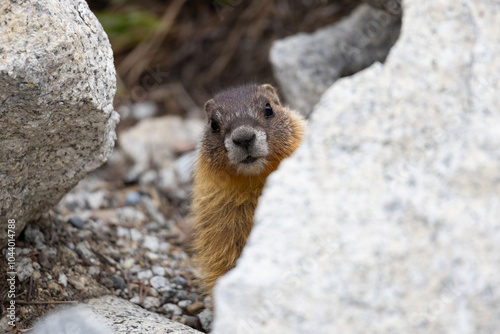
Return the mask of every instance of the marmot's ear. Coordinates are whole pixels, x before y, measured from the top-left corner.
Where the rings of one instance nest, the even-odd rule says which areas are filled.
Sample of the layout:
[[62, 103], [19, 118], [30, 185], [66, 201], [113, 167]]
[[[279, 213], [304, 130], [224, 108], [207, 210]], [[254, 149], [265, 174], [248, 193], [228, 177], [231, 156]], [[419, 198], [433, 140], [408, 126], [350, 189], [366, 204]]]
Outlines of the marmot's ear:
[[214, 108], [215, 101], [214, 103], [213, 99], [211, 99], [207, 101], [204, 106], [204, 110], [208, 117], [209, 116], [211, 115]]
[[277, 93], [275, 88], [272, 85], [268, 84], [264, 84], [260, 86], [260, 87], [270, 94], [275, 103], [280, 104], [280, 101]]

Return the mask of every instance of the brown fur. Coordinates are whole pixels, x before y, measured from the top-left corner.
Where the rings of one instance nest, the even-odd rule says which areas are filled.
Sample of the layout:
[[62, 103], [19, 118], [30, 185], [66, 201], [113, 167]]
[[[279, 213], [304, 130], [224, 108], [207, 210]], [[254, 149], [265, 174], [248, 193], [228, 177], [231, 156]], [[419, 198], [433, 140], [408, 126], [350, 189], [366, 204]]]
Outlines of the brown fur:
[[[301, 142], [304, 129], [304, 120], [298, 113], [281, 105], [273, 87], [269, 85], [248, 85], [222, 92], [206, 103], [205, 108], [209, 122], [202, 141], [195, 172], [192, 210], [193, 214], [195, 234], [193, 245], [197, 263], [202, 273], [201, 283], [206, 293], [209, 295], [218, 278], [233, 267], [241, 253], [253, 225], [254, 211], [268, 175], [277, 168], [281, 160], [292, 154]], [[264, 170], [259, 175], [240, 175], [229, 162], [224, 144], [224, 138], [236, 126], [241, 124], [262, 127], [266, 133], [269, 152]], [[212, 133], [209, 120], [217, 116], [222, 128], [219, 133]], [[269, 119], [264, 117], [262, 110], [268, 102], [275, 112], [275, 116]]]

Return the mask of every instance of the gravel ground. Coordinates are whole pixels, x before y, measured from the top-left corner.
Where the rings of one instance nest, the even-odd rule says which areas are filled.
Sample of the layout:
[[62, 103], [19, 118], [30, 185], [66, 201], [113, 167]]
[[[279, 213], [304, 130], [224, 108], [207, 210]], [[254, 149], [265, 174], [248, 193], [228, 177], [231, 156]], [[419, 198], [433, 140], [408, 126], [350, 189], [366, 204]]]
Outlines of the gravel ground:
[[[132, 181], [128, 175], [133, 165], [118, 147], [106, 164], [83, 180], [48, 213], [28, 226], [16, 242], [17, 300], [24, 301], [18, 303], [18, 320], [16, 328], [7, 328], [5, 318], [0, 321], [0, 330], [16, 333], [25, 333], [40, 316], [58, 306], [108, 294], [114, 295], [201, 331], [208, 331], [211, 321], [210, 300], [201, 296], [195, 282], [195, 272], [190, 259], [189, 248], [189, 211], [193, 152], [177, 152], [171, 168], [161, 170], [149, 169]], [[6, 266], [6, 256], [0, 258], [0, 266]], [[2, 299], [6, 299], [6, 290], [2, 289]]]

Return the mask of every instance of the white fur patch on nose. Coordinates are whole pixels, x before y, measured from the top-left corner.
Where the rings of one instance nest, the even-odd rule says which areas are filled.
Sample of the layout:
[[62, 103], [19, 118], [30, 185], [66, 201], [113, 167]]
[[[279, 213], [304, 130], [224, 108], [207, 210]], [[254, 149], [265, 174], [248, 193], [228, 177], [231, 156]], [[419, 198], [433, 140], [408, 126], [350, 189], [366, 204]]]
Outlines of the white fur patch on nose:
[[[225, 139], [225, 146], [227, 150], [227, 154], [231, 164], [237, 165], [250, 156], [256, 158], [263, 158], [267, 156], [269, 152], [266, 133], [261, 129], [251, 127], [247, 125], [243, 125], [232, 131]], [[238, 145], [233, 141], [238, 139], [239, 136], [243, 134], [247, 135], [252, 133], [256, 136], [245, 148], [245, 145]]]

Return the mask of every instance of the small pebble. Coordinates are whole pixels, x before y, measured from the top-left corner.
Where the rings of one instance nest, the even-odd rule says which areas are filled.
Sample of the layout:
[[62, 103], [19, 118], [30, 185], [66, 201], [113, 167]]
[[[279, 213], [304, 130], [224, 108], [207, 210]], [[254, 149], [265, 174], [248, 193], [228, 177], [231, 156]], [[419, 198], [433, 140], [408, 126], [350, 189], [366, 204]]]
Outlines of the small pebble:
[[140, 265], [136, 264], [134, 264], [129, 270], [130, 273], [133, 274], [137, 275], [142, 269]]
[[161, 243], [159, 247], [159, 251], [163, 253], [167, 253], [169, 251], [171, 247], [170, 243], [166, 242], [161, 242]]
[[55, 262], [57, 257], [57, 249], [53, 247], [49, 247], [47, 248], [42, 250], [42, 254], [43, 254], [47, 257], [48, 261]]
[[64, 266], [70, 267], [75, 265], [77, 263], [78, 257], [76, 253], [69, 248], [65, 246], [61, 246], [59, 247], [58, 248], [58, 258]]
[[[139, 181], [140, 184], [151, 184], [156, 183], [158, 176], [157, 172], [153, 170], [150, 170], [146, 171], [140, 176]], [[133, 173], [131, 172], [128, 177], [132, 179]]]
[[33, 268], [31, 259], [28, 257], [22, 257], [16, 264], [16, 268], [17, 276], [20, 282], [22, 282], [28, 278], [32, 275], [34, 270]]
[[99, 209], [102, 205], [103, 202], [106, 195], [106, 193], [103, 189], [92, 193], [89, 193], [86, 199], [87, 204], [91, 209], [95, 210]]
[[146, 229], [151, 233], [152, 232], [156, 232], [160, 230], [160, 226], [157, 222], [153, 221], [151, 222], [150, 222], [146, 225]]
[[135, 304], [140, 305], [141, 301], [139, 296], [134, 296], [133, 298], [129, 299], [130, 302]]
[[151, 270], [145, 270], [137, 273], [137, 278], [140, 280], [146, 280], [150, 279], [153, 275], [153, 274]]
[[55, 282], [51, 280], [47, 283], [47, 287], [48, 289], [53, 291], [60, 292], [61, 290], [60, 291], [60, 286]]
[[166, 273], [168, 277], [172, 277], [175, 276], [175, 273], [173, 269], [168, 267], [164, 267]]
[[132, 207], [124, 207], [122, 208], [116, 209], [116, 214], [119, 220], [124, 222], [126, 223], [130, 223], [132, 224], [138, 222], [143, 222], [147, 219], [144, 213]]
[[183, 311], [182, 310], [179, 306], [176, 305], [171, 303], [166, 303], [168, 304], [164, 304], [162, 307], [170, 317], [178, 316], [182, 315]]
[[148, 292], [149, 295], [155, 297], [160, 297], [160, 294], [155, 288], [151, 287]]
[[166, 271], [164, 267], [156, 265], [155, 264], [152, 268], [153, 274], [157, 276], [164, 276], [166, 275]]
[[203, 328], [207, 333], [211, 331], [212, 329], [212, 322], [214, 317], [213, 310], [212, 312], [209, 308], [205, 308], [203, 311], [198, 314], [198, 318]]
[[84, 276], [80, 276], [80, 277], [72, 275], [71, 275], [69, 276], [68, 277], [68, 282], [75, 287], [75, 289], [79, 290], [83, 290], [85, 288], [86, 280]]
[[34, 225], [28, 224], [24, 232], [24, 238], [27, 243], [38, 246], [40, 244], [44, 244], [45, 242], [45, 238], [43, 234], [39, 229], [38, 226]]
[[198, 322], [197, 318], [193, 316], [185, 315], [184, 317], [186, 320], [185, 324], [188, 326], [193, 327], [191, 328], [196, 328], [196, 326]]
[[177, 303], [179, 307], [183, 308], [184, 309], [185, 309], [192, 303], [191, 300], [182, 300]]
[[120, 226], [118, 226], [117, 229], [117, 236], [121, 238], [126, 238], [124, 239], [129, 240], [131, 237], [130, 233], [130, 229]]
[[158, 251], [160, 244], [158, 237], [146, 235], [144, 238], [144, 241], [142, 245], [143, 247], [148, 249], [153, 252], [154, 252]]
[[159, 307], [161, 304], [160, 300], [158, 298], [151, 296], [146, 296], [148, 297], [144, 298], [143, 307], [147, 309], [151, 309], [154, 307]]
[[158, 111], [158, 107], [155, 102], [147, 101], [143, 102], [141, 102], [134, 104], [131, 108], [131, 113], [133, 118], [137, 120], [141, 120], [147, 118], [153, 117]]
[[112, 288], [114, 284], [112, 280], [108, 277], [103, 277], [105, 278], [101, 278], [100, 281], [101, 284], [110, 289]]
[[35, 270], [32, 275], [33, 281], [35, 281], [41, 278], [41, 276], [40, 272]]
[[187, 306], [186, 309], [187, 312], [192, 315], [195, 315], [202, 311], [205, 307], [203, 303], [201, 302], [196, 302]]
[[175, 171], [171, 166], [170, 168], [166, 168], [162, 169], [159, 173], [159, 177], [158, 186], [163, 190], [169, 192], [174, 192], [178, 189], [177, 182], [177, 177], [175, 173]]
[[165, 277], [161, 276], [155, 276], [151, 278], [150, 281], [152, 287], [158, 290], [158, 292], [163, 293], [171, 291], [172, 289], [170, 286], [170, 282]]
[[49, 261], [47, 257], [44, 253], [39, 253], [37, 259], [41, 266], [46, 269], [50, 269], [53, 267], [51, 263]]
[[152, 286], [157, 289], [164, 287], [169, 285], [169, 281], [163, 276], [153, 276], [150, 280], [151, 286]]
[[29, 248], [16, 248], [15, 250], [16, 256], [19, 256], [28, 255], [33, 251]]
[[88, 269], [88, 273], [92, 276], [96, 276], [100, 274], [101, 271], [99, 267], [97, 266], [90, 266]]
[[81, 229], [83, 229], [85, 224], [85, 220], [81, 219], [80, 217], [74, 216], [69, 219], [68, 222], [69, 223], [75, 227]]
[[126, 203], [133, 206], [138, 204], [139, 203], [141, 199], [141, 195], [137, 192], [133, 191], [131, 191], [126, 194]]
[[64, 287], [66, 287], [68, 282], [68, 278], [67, 277], [64, 273], [60, 273], [58, 279], [58, 283], [62, 285]]
[[75, 248], [77, 253], [84, 262], [89, 264], [90, 265], [96, 265], [97, 261], [97, 260], [94, 253], [89, 249], [90, 247], [88, 241], [85, 241], [78, 243]]
[[175, 293], [174, 297], [177, 301], [181, 300], [185, 300], [188, 299], [188, 293], [184, 290], [179, 290]]
[[85, 207], [85, 201], [84, 197], [80, 194], [68, 193], [62, 200], [66, 209], [70, 211], [75, 211], [75, 209], [80, 208], [80, 209]]
[[19, 315], [20, 313], [21, 317], [25, 318], [30, 314], [30, 310], [26, 309], [28, 308], [23, 307], [21, 309], [20, 307]]
[[135, 261], [133, 258], [128, 258], [119, 262], [122, 262], [122, 267], [125, 269], [129, 269], [134, 265]]
[[41, 265], [37, 262], [32, 262], [32, 265], [35, 270], [39, 270], [41, 269]]
[[161, 226], [167, 226], [167, 222], [165, 218], [158, 208], [156, 202], [153, 201], [150, 197], [144, 196], [141, 201], [142, 205], [149, 216]]
[[131, 239], [136, 242], [139, 242], [143, 240], [144, 236], [139, 230], [135, 229], [131, 229], [130, 232]]
[[113, 282], [113, 287], [116, 289], [124, 290], [126, 287], [126, 283], [124, 279], [124, 278], [119, 275], [115, 274], [116, 275], [112, 275], [108, 278]]
[[155, 253], [151, 252], [147, 252], [146, 255], [147, 258], [151, 261], [157, 261], [159, 259], [159, 255]]
[[180, 285], [183, 287], [185, 287], [187, 284], [187, 280], [185, 278], [178, 276], [176, 277], [174, 277], [172, 281], [173, 281], [173, 283]]

